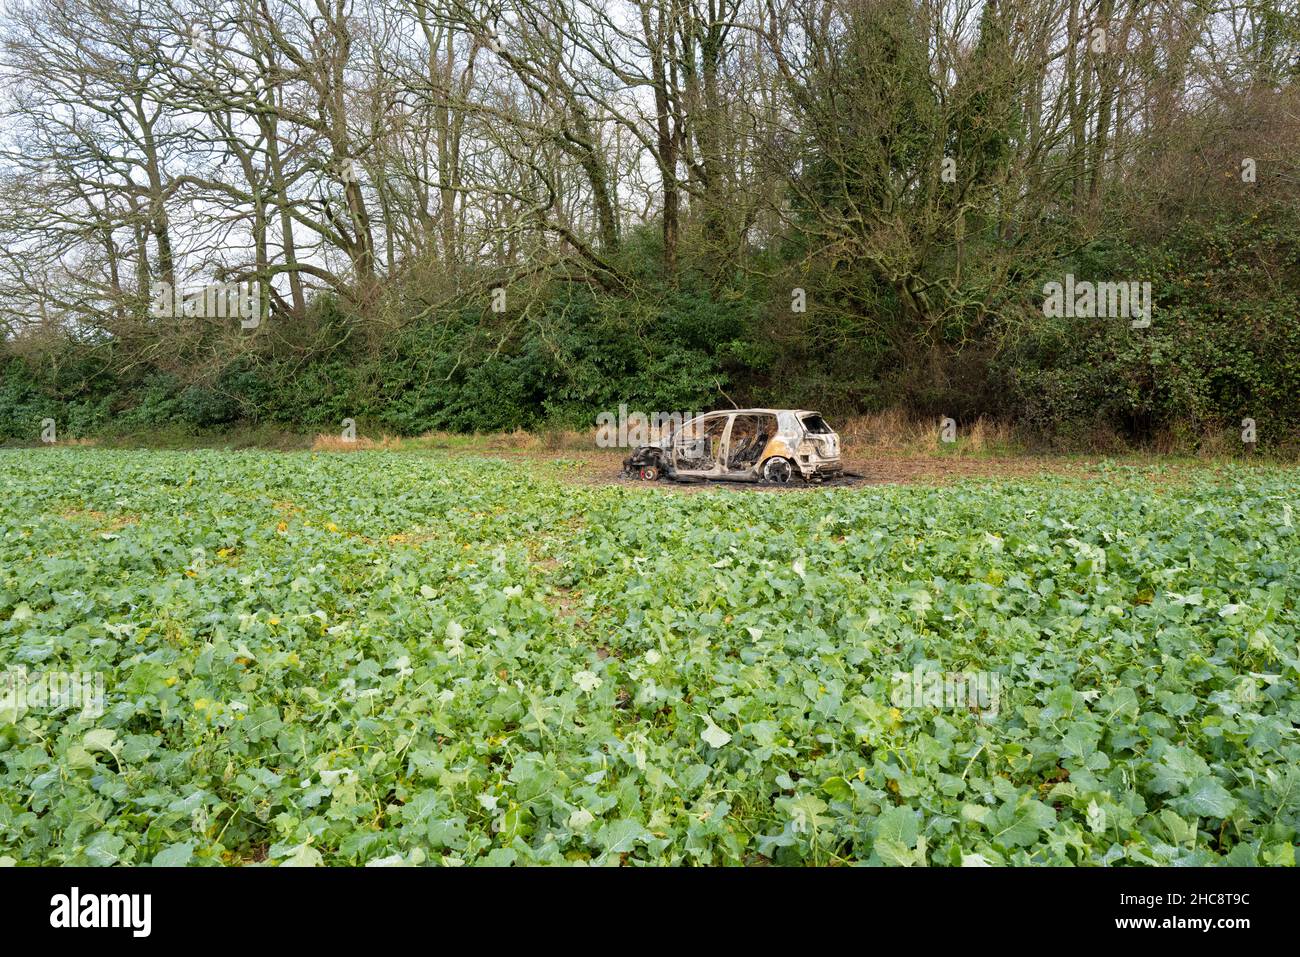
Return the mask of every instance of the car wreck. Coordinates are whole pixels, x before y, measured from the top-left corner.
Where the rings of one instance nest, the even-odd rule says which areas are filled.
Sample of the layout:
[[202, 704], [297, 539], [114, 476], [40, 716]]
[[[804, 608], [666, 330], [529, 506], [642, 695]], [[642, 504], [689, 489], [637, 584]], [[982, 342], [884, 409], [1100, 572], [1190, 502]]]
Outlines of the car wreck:
[[624, 475], [648, 481], [663, 479], [685, 481], [721, 480], [783, 485], [798, 481], [815, 482], [842, 474], [840, 439], [818, 412], [807, 410], [763, 409], [739, 409], [706, 413], [684, 423], [681, 427], [653, 444], [637, 447], [624, 462]]

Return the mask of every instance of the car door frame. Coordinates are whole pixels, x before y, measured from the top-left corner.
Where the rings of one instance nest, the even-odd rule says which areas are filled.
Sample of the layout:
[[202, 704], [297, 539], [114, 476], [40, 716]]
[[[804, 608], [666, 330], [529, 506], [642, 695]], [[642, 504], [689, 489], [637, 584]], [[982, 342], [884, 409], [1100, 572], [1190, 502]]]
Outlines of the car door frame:
[[[728, 414], [731, 418], [726, 431], [726, 444], [723, 457], [721, 461], [722, 469], [719, 474], [726, 479], [737, 481], [756, 481], [765, 460], [764, 454], [781, 431], [782, 427], [779, 413], [763, 411], [738, 410]], [[724, 465], [731, 457], [730, 447], [736, 422], [742, 416], [759, 418], [770, 417], [773, 425], [773, 431], [767, 442], [760, 451], [758, 459], [754, 463], [739, 470], [727, 470]]]
[[[680, 475], [691, 477], [719, 477], [725, 475], [724, 468], [728, 452], [731, 431], [736, 412], [724, 412], [705, 413], [683, 424], [672, 444], [672, 459], [675, 472]], [[696, 423], [703, 423], [724, 417], [726, 421], [719, 440], [718, 448], [711, 469], [690, 469], [681, 467], [679, 455], [679, 443], [685, 444], [683, 440], [688, 427]]]

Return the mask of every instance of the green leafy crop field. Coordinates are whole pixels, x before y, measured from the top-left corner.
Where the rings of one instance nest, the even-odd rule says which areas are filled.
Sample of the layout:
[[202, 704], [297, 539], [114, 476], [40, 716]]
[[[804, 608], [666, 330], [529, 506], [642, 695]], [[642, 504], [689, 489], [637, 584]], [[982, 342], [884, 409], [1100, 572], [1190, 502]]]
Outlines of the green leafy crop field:
[[[1103, 478], [765, 493], [720, 490], [682, 496], [654, 488], [571, 485], [558, 465], [405, 453], [146, 452], [55, 449], [0, 452], [0, 657], [11, 693], [0, 703], [0, 859], [17, 864], [705, 863], [720, 864], [1294, 864], [1300, 820], [1300, 651], [1297, 646], [1300, 546], [1297, 472], [1250, 469], [1204, 472], [1162, 487], [1151, 474], [1113, 468]], [[102, 713], [15, 693], [53, 672], [102, 676]], [[930, 698], [931, 674], [977, 676], [993, 699]]]

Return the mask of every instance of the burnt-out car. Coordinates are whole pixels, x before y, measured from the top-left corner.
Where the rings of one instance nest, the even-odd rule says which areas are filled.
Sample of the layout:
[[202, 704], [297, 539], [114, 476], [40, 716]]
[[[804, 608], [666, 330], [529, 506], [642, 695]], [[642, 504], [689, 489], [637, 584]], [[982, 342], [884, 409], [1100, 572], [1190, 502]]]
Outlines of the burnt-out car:
[[624, 462], [624, 473], [645, 479], [724, 480], [787, 484], [796, 480], [815, 481], [838, 475], [842, 471], [840, 439], [818, 412], [806, 410], [742, 409], [706, 413], [684, 423], [677, 431], [662, 438], [658, 443], [638, 447]]

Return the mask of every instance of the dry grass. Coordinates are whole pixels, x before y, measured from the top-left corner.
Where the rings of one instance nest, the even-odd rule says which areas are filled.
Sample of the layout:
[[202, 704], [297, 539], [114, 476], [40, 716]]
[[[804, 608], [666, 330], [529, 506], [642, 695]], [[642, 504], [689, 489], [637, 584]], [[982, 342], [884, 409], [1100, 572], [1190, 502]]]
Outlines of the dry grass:
[[398, 437], [383, 435], [377, 440], [359, 435], [354, 439], [345, 439], [341, 435], [329, 433], [322, 433], [317, 435], [313, 441], [311, 448], [313, 452], [352, 452], [373, 449], [396, 450], [402, 448], [403, 440]]
[[[981, 418], [971, 426], [959, 426], [956, 443], [946, 444], [939, 440], [940, 421], [910, 416], [896, 409], [841, 421], [831, 420], [832, 427], [837, 429], [847, 450], [853, 453], [944, 454], [982, 453], [1009, 449], [1014, 445], [1011, 429], [1004, 424]], [[599, 451], [596, 428], [588, 430], [547, 429], [537, 432], [522, 431], [468, 435], [443, 432], [426, 433], [418, 438], [402, 440], [403, 447], [475, 451], [508, 451], [526, 453]], [[658, 429], [647, 429], [647, 441], [653, 443], [661, 436]], [[615, 449], [623, 454], [627, 449]]]
[[538, 432], [519, 430], [507, 433], [462, 434], [443, 432], [428, 432], [415, 439], [404, 440], [409, 447], [443, 449], [478, 449], [492, 451], [536, 452], [541, 451], [590, 450], [596, 448], [594, 431], [548, 429]]
[[[1006, 424], [982, 417], [971, 424], [958, 426], [956, 442], [944, 444], [940, 437], [940, 420], [914, 416], [897, 408], [831, 423], [839, 432], [847, 452], [854, 455], [961, 455], [1008, 452], [1017, 448], [1012, 429]], [[397, 438], [386, 435], [377, 441], [358, 435], [355, 441], [347, 441], [337, 434], [319, 434], [312, 444], [313, 451], [356, 451], [364, 449], [436, 449], [440, 450], [533, 453], [599, 451], [596, 428], [588, 430], [545, 429], [537, 432], [518, 430], [506, 433], [462, 434], [446, 432], [428, 432], [416, 438]], [[658, 440], [658, 430], [648, 430], [650, 442]]]
[[[907, 459], [931, 457], [947, 460], [954, 458], [1036, 458], [1059, 455], [1138, 457], [1187, 457], [1199, 460], [1254, 459], [1253, 449], [1241, 445], [1238, 429], [1206, 427], [1177, 427], [1160, 431], [1149, 443], [1136, 447], [1108, 426], [1100, 425], [1065, 436], [1042, 436], [1022, 430], [1005, 421], [984, 417], [958, 424], [955, 442], [942, 442], [941, 420], [896, 408], [842, 419], [831, 417], [830, 422], [842, 438], [846, 458], [858, 461], [876, 458]], [[471, 434], [432, 431], [411, 439], [384, 434], [378, 440], [359, 435], [349, 442], [336, 433], [317, 435], [311, 445], [312, 451], [349, 452], [371, 449], [396, 450], [433, 450], [470, 453], [497, 453], [531, 456], [551, 454], [625, 456], [628, 449], [597, 446], [597, 428], [582, 430], [550, 428], [535, 432], [523, 431]], [[1299, 449], [1282, 458], [1294, 460]]]
[[975, 454], [1010, 451], [1018, 447], [1013, 432], [1008, 424], [983, 417], [978, 418], [973, 424], [959, 425], [955, 441], [947, 444], [941, 440], [941, 420], [937, 418], [917, 417], [897, 408], [854, 417], [837, 424], [846, 452], [857, 455], [868, 454]]
[[[1156, 454], [1192, 456], [1199, 460], [1215, 461], [1228, 459], [1249, 460], [1265, 454], [1259, 452], [1258, 446], [1241, 442], [1241, 427], [1234, 425], [1205, 425], [1201, 426], [1183, 425], [1159, 431], [1153, 443]], [[1276, 456], [1283, 459], [1295, 459], [1295, 446], [1274, 451]]]
[[139, 516], [132, 513], [123, 513], [111, 516], [102, 511], [82, 509], [66, 509], [59, 513], [60, 517], [69, 521], [88, 521], [97, 526], [91, 534], [111, 533], [119, 531], [128, 526], [138, 524]]

